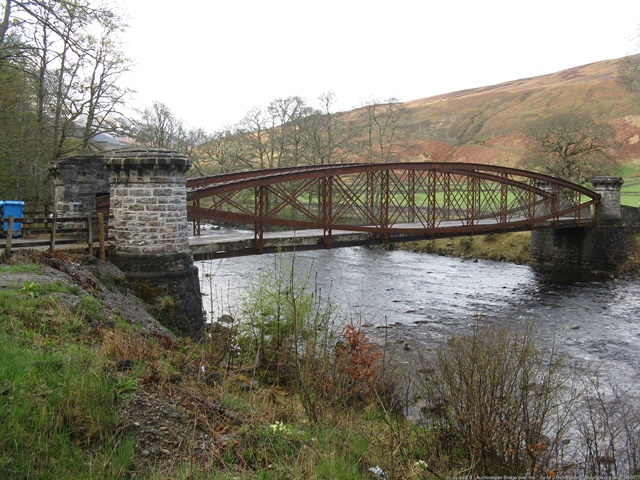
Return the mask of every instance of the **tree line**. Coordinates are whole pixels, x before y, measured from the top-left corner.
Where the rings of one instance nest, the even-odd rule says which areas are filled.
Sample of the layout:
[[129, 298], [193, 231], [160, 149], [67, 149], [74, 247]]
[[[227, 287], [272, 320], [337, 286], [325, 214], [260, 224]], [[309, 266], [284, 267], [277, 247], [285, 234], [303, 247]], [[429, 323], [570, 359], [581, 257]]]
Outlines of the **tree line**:
[[320, 95], [315, 106], [299, 96], [290, 96], [273, 100], [265, 107], [253, 107], [234, 125], [210, 135], [202, 129], [188, 129], [183, 121], [175, 117], [168, 106], [157, 102], [143, 112], [141, 120], [136, 124], [135, 139], [136, 143], [143, 146], [172, 149], [185, 154], [194, 160], [194, 175], [204, 175], [249, 169], [331, 164], [349, 162], [388, 162], [400, 160], [403, 146], [400, 142], [400, 131], [401, 105], [396, 99], [370, 100], [356, 110], [358, 114], [351, 116], [334, 111], [336, 96], [332, 91]]

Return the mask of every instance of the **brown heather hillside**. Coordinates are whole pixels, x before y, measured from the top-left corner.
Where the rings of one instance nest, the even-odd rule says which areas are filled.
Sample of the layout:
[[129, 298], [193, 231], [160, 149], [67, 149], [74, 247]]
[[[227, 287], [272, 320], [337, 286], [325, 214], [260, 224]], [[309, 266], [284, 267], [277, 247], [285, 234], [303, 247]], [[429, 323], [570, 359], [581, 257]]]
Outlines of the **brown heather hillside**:
[[[565, 112], [578, 112], [589, 115], [597, 121], [609, 123], [616, 128], [619, 145], [611, 152], [623, 165], [640, 167], [640, 94], [633, 94], [620, 82], [618, 66], [620, 59], [589, 64], [542, 76], [511, 81], [495, 85], [456, 92], [405, 102], [400, 123], [403, 127], [401, 142], [405, 148], [402, 155], [406, 160], [458, 161], [517, 166], [523, 153], [527, 148], [527, 138], [523, 133], [529, 123], [544, 116]], [[349, 114], [357, 117], [358, 110]]]

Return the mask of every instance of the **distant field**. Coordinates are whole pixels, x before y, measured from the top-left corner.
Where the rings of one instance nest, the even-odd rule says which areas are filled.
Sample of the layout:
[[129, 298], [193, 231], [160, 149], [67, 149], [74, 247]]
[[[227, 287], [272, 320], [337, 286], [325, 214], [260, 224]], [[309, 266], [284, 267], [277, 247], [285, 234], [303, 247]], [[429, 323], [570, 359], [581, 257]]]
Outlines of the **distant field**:
[[635, 195], [622, 195], [621, 198], [621, 204], [627, 206], [640, 207], [640, 193], [639, 193]]
[[620, 175], [621, 175], [624, 181], [621, 191], [621, 204], [636, 207], [640, 206], [640, 166], [637, 159], [627, 162], [621, 169]]

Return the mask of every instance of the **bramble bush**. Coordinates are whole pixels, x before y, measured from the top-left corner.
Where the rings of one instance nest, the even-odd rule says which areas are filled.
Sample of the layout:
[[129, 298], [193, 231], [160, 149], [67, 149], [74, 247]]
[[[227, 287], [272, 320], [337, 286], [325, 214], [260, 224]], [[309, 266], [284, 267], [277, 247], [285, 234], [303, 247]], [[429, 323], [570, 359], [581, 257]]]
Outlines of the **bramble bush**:
[[349, 322], [343, 333], [343, 339], [335, 346], [330, 370], [317, 379], [321, 382], [316, 385], [319, 392], [323, 392], [327, 400], [335, 406], [351, 406], [374, 399], [376, 387], [381, 377], [381, 363], [382, 353], [381, 349], [377, 344], [373, 343], [361, 328]]

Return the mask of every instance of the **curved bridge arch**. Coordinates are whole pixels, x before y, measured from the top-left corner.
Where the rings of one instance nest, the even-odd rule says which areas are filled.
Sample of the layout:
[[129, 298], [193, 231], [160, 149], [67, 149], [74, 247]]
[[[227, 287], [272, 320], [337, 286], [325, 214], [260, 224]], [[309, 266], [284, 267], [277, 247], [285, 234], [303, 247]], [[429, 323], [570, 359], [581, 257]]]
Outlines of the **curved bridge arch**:
[[265, 225], [293, 229], [322, 229], [325, 246], [330, 247], [334, 230], [378, 234], [385, 241], [402, 238], [450, 236], [532, 229], [536, 224], [551, 221], [580, 225], [592, 221], [592, 207], [600, 201], [599, 195], [584, 187], [549, 176], [523, 170], [497, 166], [462, 163], [416, 162], [412, 163], [326, 165], [249, 171], [187, 180], [187, 200], [194, 203], [188, 207], [188, 217], [193, 220], [210, 220], [254, 225], [257, 248], [260, 252]]

